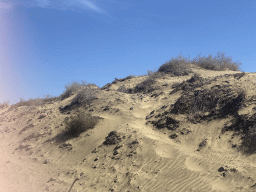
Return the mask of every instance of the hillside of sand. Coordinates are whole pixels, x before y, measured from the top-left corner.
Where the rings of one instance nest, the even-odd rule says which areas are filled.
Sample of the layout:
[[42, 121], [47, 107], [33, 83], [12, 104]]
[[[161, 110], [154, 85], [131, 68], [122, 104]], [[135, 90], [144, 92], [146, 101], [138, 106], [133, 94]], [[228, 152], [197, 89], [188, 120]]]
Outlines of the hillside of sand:
[[[93, 99], [90, 105], [80, 106], [71, 101], [76, 97], [76, 93], [62, 100], [56, 100], [40, 105], [9, 106], [0, 109], [0, 191], [5, 192], [61, 192], [65, 191], [70, 192], [118, 191], [123, 192], [150, 192], [163, 191], [179, 192], [256, 191], [256, 157], [255, 153], [256, 123], [256, 73], [245, 73], [234, 71], [212, 71], [199, 68], [193, 68], [190, 74], [178, 77], [165, 74], [155, 77], [151, 82], [151, 75], [118, 79], [102, 88], [93, 89], [98, 98]], [[89, 114], [93, 117], [99, 117], [98, 124], [75, 137], [66, 137], [62, 134], [66, 127], [66, 123], [82, 111]]]

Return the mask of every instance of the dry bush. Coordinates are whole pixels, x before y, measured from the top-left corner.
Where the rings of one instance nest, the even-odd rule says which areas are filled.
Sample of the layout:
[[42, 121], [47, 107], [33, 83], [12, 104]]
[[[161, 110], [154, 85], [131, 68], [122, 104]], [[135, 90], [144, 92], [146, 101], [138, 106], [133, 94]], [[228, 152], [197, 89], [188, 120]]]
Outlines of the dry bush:
[[48, 94], [49, 95], [44, 96], [43, 100], [42, 98], [44, 105], [46, 103], [50, 103], [58, 100], [58, 97], [55, 97]]
[[68, 98], [76, 92], [82, 88], [86, 86], [86, 82], [82, 81], [82, 83], [73, 82], [72, 84], [68, 83], [69, 84], [65, 85], [65, 89], [66, 89], [59, 97], [59, 98], [61, 101], [67, 98]]
[[84, 86], [78, 91], [78, 92], [76, 96], [72, 99], [71, 103], [67, 105], [64, 107], [59, 107], [60, 112], [64, 112], [68, 110], [71, 110], [78, 107], [89, 105], [89, 107], [90, 107], [93, 100], [98, 98], [96, 96], [96, 90], [99, 88], [95, 88], [95, 85], [93, 84], [89, 84]]
[[156, 71], [148, 70], [147, 73], [147, 75], [153, 75], [155, 72]]
[[227, 131], [232, 131], [234, 132], [233, 136], [237, 135], [240, 136], [241, 140], [242, 141], [240, 145], [235, 145], [235, 147], [237, 147], [238, 151], [242, 151], [243, 154], [247, 155], [251, 155], [256, 153], [256, 113], [252, 114], [254, 115], [249, 115], [245, 114], [241, 115], [236, 115], [236, 117], [232, 118], [231, 121], [231, 125], [224, 125], [223, 129], [222, 130], [222, 134], [223, 134]]
[[211, 54], [207, 57], [198, 55], [198, 56], [191, 61], [191, 63], [196, 65], [202, 68], [210, 70], [223, 71], [227, 68], [228, 69], [234, 71], [240, 71], [239, 65], [240, 67], [241, 63], [237, 62], [233, 62], [231, 57], [225, 56], [225, 53], [220, 52], [219, 51], [215, 57], [214, 58]]
[[154, 78], [148, 77], [147, 79], [136, 85], [134, 89], [134, 93], [145, 92], [149, 92], [154, 90], [155, 89], [151, 86], [156, 82]]
[[158, 72], [149, 73], [149, 76], [148, 74], [149, 78], [154, 79], [160, 78], [164, 76], [165, 74], [166, 73], [162, 72], [156, 71]]
[[105, 90], [109, 91], [110, 86], [111, 88], [111, 83], [107, 83], [106, 85], [101, 88], [101, 90]]
[[256, 149], [256, 122], [255, 119], [253, 125], [251, 125], [248, 129], [248, 130], [244, 135], [242, 145], [241, 147], [244, 153], [251, 154], [255, 153]]
[[176, 76], [183, 76], [188, 75], [191, 71], [189, 67], [190, 63], [189, 59], [186, 58], [181, 55], [180, 54], [177, 58], [173, 58], [169, 61], [168, 61], [164, 64], [159, 67], [158, 72], [164, 72], [162, 73], [172, 74]]
[[28, 100], [27, 101], [21, 98], [20, 97], [20, 101], [17, 103], [13, 105], [10, 105], [12, 106], [8, 109], [10, 110], [14, 108], [20, 107], [23, 106], [34, 107], [43, 105], [43, 103], [44, 103], [42, 99], [38, 98], [33, 99], [31, 98]]
[[5, 108], [9, 106], [9, 101], [4, 101], [6, 102], [0, 103], [0, 109]]
[[91, 116], [91, 115], [82, 111], [75, 116], [71, 116], [70, 120], [69, 121], [65, 121], [66, 128], [64, 134], [65, 135], [72, 138], [75, 137], [77, 137], [82, 133], [86, 131], [95, 127], [95, 126], [99, 121], [100, 117]]
[[118, 82], [122, 82], [126, 80], [131, 79], [135, 76], [132, 75], [130, 75], [124, 78], [120, 78], [122, 79], [115, 78], [115, 79], [112, 83], [112, 84], [116, 84]]
[[81, 105], [85, 104], [90, 106], [91, 102], [95, 99], [97, 99], [95, 90], [94, 85], [90, 84], [83, 86], [79, 91], [77, 95], [72, 99], [71, 105]]
[[[196, 90], [188, 91], [177, 100], [171, 110], [171, 113], [178, 114], [176, 113], [187, 114], [190, 121], [199, 121], [203, 117], [211, 119], [216, 117], [221, 118], [225, 117], [228, 115], [237, 115], [238, 111], [242, 104], [245, 99], [246, 94], [244, 90], [235, 90], [224, 87], [216, 88], [200, 90]], [[208, 115], [204, 114], [208, 111]]]
[[47, 95], [43, 98], [31, 98], [28, 100], [27, 101], [21, 98], [19, 102], [13, 105], [12, 104], [8, 110], [9, 111], [13, 109], [13, 108], [22, 107], [20, 106], [25, 106], [29, 107], [29, 110], [35, 109], [36, 107], [41, 106], [47, 103], [57, 101], [58, 99], [58, 97], [56, 97], [50, 96], [49, 94]]
[[125, 93], [127, 89], [126, 88], [123, 84], [122, 86], [120, 86], [117, 90], [117, 91]]
[[174, 83], [172, 86], [173, 89], [175, 89], [171, 91], [170, 94], [173, 94], [180, 90], [187, 91], [185, 92], [192, 91], [196, 88], [201, 87], [204, 85], [209, 84], [212, 82], [208, 80], [208, 81], [201, 77], [199, 76], [201, 75], [195, 74], [191, 77], [191, 78], [187, 80], [182, 82], [183, 83]]

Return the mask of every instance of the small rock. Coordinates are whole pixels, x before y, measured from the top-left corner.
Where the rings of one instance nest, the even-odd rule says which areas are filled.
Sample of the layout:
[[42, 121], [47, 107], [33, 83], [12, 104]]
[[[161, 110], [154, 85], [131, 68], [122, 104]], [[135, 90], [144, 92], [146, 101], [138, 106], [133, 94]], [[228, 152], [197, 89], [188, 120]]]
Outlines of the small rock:
[[116, 149], [113, 154], [113, 155], [117, 155], [118, 153], [118, 151]]
[[218, 170], [218, 172], [222, 172], [226, 170], [222, 167], [221, 166]]
[[104, 111], [108, 111], [110, 108], [110, 106], [106, 106], [103, 110]]
[[236, 148], [237, 146], [237, 144], [232, 144], [232, 148]]
[[227, 172], [222, 173], [222, 176], [225, 177], [229, 175], [230, 174], [226, 171]]
[[133, 110], [133, 107], [131, 107], [130, 110]]
[[179, 136], [177, 134], [173, 134], [171, 135], [170, 136], [171, 139], [174, 139]]
[[47, 114], [46, 113], [42, 113], [42, 115], [41, 113], [38, 119], [41, 119], [47, 116]]
[[151, 111], [150, 115], [154, 114], [155, 110], [153, 111]]
[[48, 164], [49, 162], [49, 160], [46, 160], [42, 163], [44, 164]]

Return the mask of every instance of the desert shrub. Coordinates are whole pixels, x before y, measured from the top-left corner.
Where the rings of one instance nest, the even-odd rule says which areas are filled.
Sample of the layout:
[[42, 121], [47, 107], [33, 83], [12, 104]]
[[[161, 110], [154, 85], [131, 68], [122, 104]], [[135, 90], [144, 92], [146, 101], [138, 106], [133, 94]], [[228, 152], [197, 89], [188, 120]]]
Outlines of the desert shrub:
[[186, 58], [181, 55], [180, 55], [176, 58], [172, 58], [170, 59], [172, 60], [168, 61], [159, 67], [158, 72], [164, 72], [162, 73], [172, 74], [176, 76], [184, 76], [189, 74], [190, 73], [190, 69], [189, 67], [190, 63], [189, 59]]
[[173, 89], [175, 89], [171, 91], [170, 94], [173, 94], [180, 90], [186, 91], [186, 92], [194, 90], [196, 88], [201, 87], [206, 84], [210, 84], [211, 82], [212, 81], [207, 81], [203, 78], [198, 75], [199, 74], [194, 74], [191, 78], [187, 80], [182, 82], [183, 83], [174, 83], [172, 86]]
[[109, 136], [105, 137], [105, 141], [102, 143], [105, 145], [114, 145], [122, 141], [121, 140], [120, 133], [119, 135], [116, 131], [112, 131], [107, 135]]
[[[226, 117], [228, 115], [233, 115], [233, 116], [237, 115], [239, 109], [245, 98], [245, 94], [246, 94], [244, 90], [231, 90], [233, 89], [223, 87], [219, 88], [212, 87], [212, 89], [196, 90], [187, 92], [178, 99], [171, 110], [171, 113], [175, 113], [188, 114], [188, 120], [198, 121], [204, 117], [210, 119], [215, 117], [222, 118]], [[208, 111], [208, 115], [204, 114]]]
[[81, 88], [86, 86], [86, 82], [82, 81], [82, 83], [73, 82], [72, 84], [68, 83], [69, 84], [65, 85], [65, 89], [66, 89], [59, 97], [59, 98], [61, 101], [65, 99], [70, 97], [74, 92], [76, 92], [81, 89]]
[[101, 90], [109, 90], [110, 86], [111, 88], [111, 83], [107, 83], [106, 85], [101, 88]]
[[157, 71], [155, 72], [154, 72], [148, 75], [150, 77], [148, 78], [155, 79], [160, 78], [164, 76], [164, 74], [166, 73]]
[[249, 126], [248, 129], [244, 135], [242, 145], [241, 147], [244, 153], [251, 154], [255, 153], [256, 149], [256, 121], [252, 124], [254, 125]]
[[120, 78], [122, 79], [115, 78], [115, 79], [112, 83], [112, 84], [116, 84], [118, 82], [122, 82], [126, 80], [131, 79], [135, 76], [132, 75], [130, 75], [124, 78]]
[[49, 95], [47, 95], [42, 99], [44, 104], [46, 103], [53, 102], [58, 100], [58, 97], [55, 97], [48, 94]]
[[126, 87], [124, 85], [120, 86], [117, 90], [117, 91], [125, 93], [126, 91]]
[[236, 136], [240, 136], [241, 140], [242, 141], [240, 145], [236, 145], [233, 147], [237, 147], [238, 151], [242, 151], [243, 154], [247, 155], [251, 155], [256, 153], [256, 113], [252, 114], [254, 115], [246, 115], [248, 114], [239, 115], [239, 114], [235, 117], [231, 119], [231, 126], [229, 122], [227, 126], [227, 124], [222, 128], [222, 132], [220, 133], [224, 134], [227, 131], [232, 131], [234, 132], [233, 136], [238, 135]]
[[147, 79], [136, 85], [134, 89], [134, 93], [143, 92], [149, 92], [153, 90], [154, 88], [151, 86], [156, 82], [154, 78], [148, 77]]
[[156, 118], [156, 119], [152, 121], [148, 121], [147, 123], [151, 123], [152, 125], [158, 129], [168, 128], [166, 129], [171, 130], [176, 130], [179, 126], [180, 122], [167, 114], [166, 114], [162, 113], [164, 114], [159, 114]]
[[240, 73], [234, 74], [234, 78], [238, 80], [242, 78], [242, 77], [246, 75], [246, 73], [244, 72], [242, 73]]
[[9, 106], [9, 101], [4, 101], [6, 102], [0, 103], [0, 109], [5, 108]]
[[241, 63], [237, 62], [233, 62], [231, 57], [225, 56], [225, 53], [220, 52], [219, 51], [215, 57], [214, 58], [211, 54], [207, 57], [199, 55], [190, 62], [202, 68], [210, 70], [222, 71], [226, 69], [226, 68], [233, 71], [240, 71], [239, 65], [240, 67]]
[[94, 85], [93, 84], [90, 84], [83, 86], [78, 92], [76, 96], [72, 99], [71, 103], [63, 108], [60, 109], [62, 112], [66, 110], [70, 110], [76, 107], [77, 107], [85, 105], [89, 105], [89, 107], [90, 107], [93, 100], [96, 99], [97, 99], [96, 94], [96, 89]]
[[29, 107], [41, 106], [43, 104], [43, 100], [39, 98], [31, 98], [28, 100], [27, 101], [21, 98], [20, 97], [20, 101], [17, 103], [11, 106], [11, 108], [15, 108], [23, 106], [31, 106]]
[[155, 72], [151, 70], [148, 70], [147, 73], [147, 75], [153, 75]]
[[98, 123], [100, 118], [99, 117], [91, 116], [90, 114], [86, 113], [83, 111], [82, 111], [75, 116], [71, 116], [70, 120], [69, 121], [65, 121], [66, 128], [64, 134], [65, 135], [71, 137], [77, 137], [82, 133], [90, 129], [94, 128], [97, 123]]
[[54, 97], [49, 95], [47, 95], [43, 98], [30, 98], [29, 100], [25, 100], [21, 98], [19, 102], [13, 105], [12, 104], [8, 110], [9, 111], [13, 109], [14, 108], [20, 107], [22, 106], [26, 106], [31, 108], [29, 109], [34, 109], [35, 107], [44, 105], [45, 104], [50, 102], [57, 101], [58, 99], [58, 97]]

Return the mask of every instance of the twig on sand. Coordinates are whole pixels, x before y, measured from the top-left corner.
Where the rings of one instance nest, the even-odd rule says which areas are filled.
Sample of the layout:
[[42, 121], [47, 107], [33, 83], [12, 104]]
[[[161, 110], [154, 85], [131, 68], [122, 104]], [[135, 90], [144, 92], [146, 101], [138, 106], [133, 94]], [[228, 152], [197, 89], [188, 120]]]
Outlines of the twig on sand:
[[76, 181], [81, 179], [85, 177], [87, 177], [87, 175], [83, 176], [79, 178], [76, 178], [73, 182], [69, 190], [67, 191], [70, 192]]

